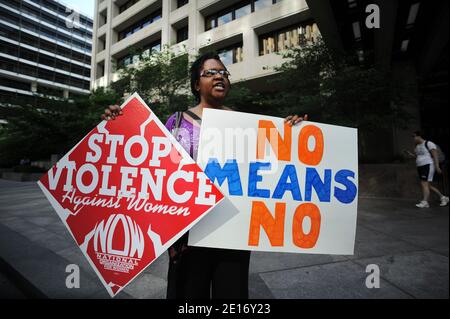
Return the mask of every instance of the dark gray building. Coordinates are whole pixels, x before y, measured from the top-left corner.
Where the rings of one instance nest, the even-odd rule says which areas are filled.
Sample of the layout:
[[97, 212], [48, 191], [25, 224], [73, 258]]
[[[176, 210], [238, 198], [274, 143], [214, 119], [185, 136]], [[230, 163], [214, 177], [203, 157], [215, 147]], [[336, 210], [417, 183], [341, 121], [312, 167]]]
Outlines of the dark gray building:
[[21, 96], [45, 95], [68, 98], [82, 94], [89, 94], [90, 78], [93, 20], [88, 17], [80, 14], [58, 1], [52, 0], [0, 0], [0, 101], [5, 97], [17, 94]]

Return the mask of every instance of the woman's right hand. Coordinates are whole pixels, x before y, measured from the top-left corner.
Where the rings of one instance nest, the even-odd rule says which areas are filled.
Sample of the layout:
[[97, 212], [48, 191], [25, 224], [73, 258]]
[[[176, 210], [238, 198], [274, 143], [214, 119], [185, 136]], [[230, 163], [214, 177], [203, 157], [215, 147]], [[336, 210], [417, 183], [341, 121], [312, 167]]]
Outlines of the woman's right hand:
[[123, 114], [123, 112], [120, 107], [119, 105], [109, 105], [108, 108], [106, 108], [104, 112], [101, 116], [101, 119], [107, 121], [112, 119], [113, 120], [117, 119], [115, 118]]

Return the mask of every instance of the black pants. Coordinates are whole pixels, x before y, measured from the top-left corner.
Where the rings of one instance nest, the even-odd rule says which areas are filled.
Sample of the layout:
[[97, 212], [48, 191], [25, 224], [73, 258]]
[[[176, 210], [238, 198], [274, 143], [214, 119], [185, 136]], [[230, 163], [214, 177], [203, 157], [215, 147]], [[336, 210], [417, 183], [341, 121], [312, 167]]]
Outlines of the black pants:
[[171, 258], [169, 265], [167, 295], [167, 299], [248, 299], [248, 279], [250, 252], [248, 251], [195, 247], [189, 247], [178, 259], [176, 263]]

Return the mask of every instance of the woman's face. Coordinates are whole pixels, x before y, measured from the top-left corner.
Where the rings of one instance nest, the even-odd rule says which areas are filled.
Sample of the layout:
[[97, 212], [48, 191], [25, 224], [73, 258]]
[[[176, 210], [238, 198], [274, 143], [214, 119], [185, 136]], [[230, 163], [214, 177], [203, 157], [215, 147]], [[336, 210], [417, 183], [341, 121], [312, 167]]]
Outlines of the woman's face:
[[[229, 79], [225, 76], [219, 73], [209, 76], [200, 76], [196, 89], [199, 91], [200, 96], [202, 100], [211, 101], [217, 101], [222, 102], [228, 94], [230, 88], [230, 84]], [[209, 59], [204, 62], [199, 74], [207, 70], [226, 70], [225, 66], [219, 61], [215, 59]]]

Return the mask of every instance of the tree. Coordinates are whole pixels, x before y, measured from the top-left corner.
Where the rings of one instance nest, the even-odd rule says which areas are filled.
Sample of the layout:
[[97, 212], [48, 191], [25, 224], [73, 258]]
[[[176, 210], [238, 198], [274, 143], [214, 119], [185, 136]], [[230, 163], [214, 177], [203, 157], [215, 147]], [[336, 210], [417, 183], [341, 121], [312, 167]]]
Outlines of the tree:
[[120, 69], [120, 80], [111, 84], [111, 89], [120, 94], [128, 94], [136, 92], [145, 100], [162, 121], [165, 121], [170, 115], [176, 111], [185, 110], [189, 105], [193, 104], [193, 98], [190, 91], [189, 72], [189, 59], [187, 53], [177, 55], [166, 47], [162, 52], [153, 51], [150, 53], [138, 53], [139, 58], [139, 62], [129, 66]]
[[402, 107], [393, 84], [390, 80], [388, 74], [382, 73], [372, 66], [363, 65], [357, 61], [357, 57], [352, 53], [340, 54], [327, 47], [321, 39], [315, 43], [291, 49], [282, 54], [286, 61], [274, 70], [280, 72], [277, 77], [273, 80], [272, 85], [277, 91], [265, 95], [261, 103], [268, 109], [275, 110], [280, 114], [309, 114], [314, 121], [358, 128], [361, 155], [364, 156], [367, 146], [365, 137], [376, 131], [387, 130], [393, 127], [394, 123], [398, 126], [405, 125], [409, 117]]
[[33, 160], [47, 160], [51, 154], [65, 154], [100, 121], [100, 116], [107, 105], [115, 103], [118, 99], [117, 95], [111, 91], [100, 89], [90, 95], [78, 97], [71, 100], [36, 96], [31, 98], [12, 95], [9, 101], [3, 99], [0, 108], [0, 118], [6, 121], [0, 130], [0, 166], [6, 166], [17, 165], [21, 159], [26, 158]]
[[230, 90], [225, 102], [225, 105], [233, 110], [260, 114], [263, 99], [262, 95], [258, 92], [252, 90], [245, 86], [245, 83], [237, 83], [231, 85], [232, 89]]

